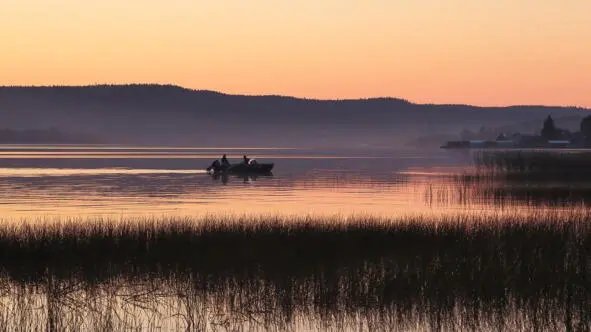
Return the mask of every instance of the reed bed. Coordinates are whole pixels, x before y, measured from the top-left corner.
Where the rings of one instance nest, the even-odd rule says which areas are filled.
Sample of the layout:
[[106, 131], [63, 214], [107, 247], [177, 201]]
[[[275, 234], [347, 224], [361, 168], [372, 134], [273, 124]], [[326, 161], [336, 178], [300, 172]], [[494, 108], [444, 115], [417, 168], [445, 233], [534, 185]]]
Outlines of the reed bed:
[[545, 151], [541, 150], [519, 151], [506, 150], [508, 151], [479, 151], [473, 154], [474, 163], [476, 167], [475, 172], [454, 175], [455, 186], [466, 194], [459, 198], [467, 197], [472, 201], [491, 203], [497, 205], [511, 205], [554, 206], [560, 208], [575, 208], [582, 205], [588, 206], [591, 200], [591, 153], [584, 151]]
[[[591, 213], [585, 209], [564, 212], [553, 211], [513, 212], [477, 215], [471, 214], [452, 216], [417, 216], [392, 220], [368, 217], [333, 219], [262, 217], [186, 219], [166, 219], [78, 221], [61, 221], [37, 223], [3, 223], [0, 227], [0, 268], [17, 280], [44, 278], [48, 270], [62, 277], [84, 277], [90, 280], [146, 273], [167, 271], [236, 276], [254, 271], [271, 276], [310, 276], [317, 272], [388, 262], [394, 267], [432, 266], [450, 281], [459, 276], [483, 272], [479, 268], [486, 267], [488, 278], [494, 275], [519, 281], [519, 276], [528, 279], [538, 272], [561, 280], [576, 272], [573, 276], [586, 276], [591, 263]], [[565, 270], [570, 260], [576, 260], [578, 269]], [[520, 266], [528, 270], [528, 275], [516, 269]]]
[[566, 181], [554, 181], [542, 182], [523, 179], [517, 180], [513, 177], [509, 180], [502, 175], [498, 176], [484, 173], [475, 175], [459, 174], [445, 186], [427, 188], [424, 192], [424, 200], [428, 203], [435, 202], [441, 204], [457, 204], [469, 207], [479, 204], [498, 207], [507, 207], [512, 206], [517, 209], [534, 206], [544, 208], [554, 207], [556, 209], [577, 209], [591, 206], [591, 182], [579, 181], [575, 183]]
[[0, 223], [0, 275], [6, 289], [40, 289], [42, 294], [52, 294], [59, 305], [43, 316], [47, 322], [52, 314], [55, 328], [74, 323], [64, 318], [72, 312], [60, 308], [63, 291], [83, 292], [88, 299], [93, 294], [114, 294], [117, 290], [152, 284], [158, 287], [133, 293], [139, 298], [161, 293], [180, 301], [184, 329], [206, 330], [214, 318], [206, 312], [235, 313], [233, 327], [243, 316], [247, 322], [263, 328], [270, 324], [279, 330], [293, 325], [295, 317], [315, 317], [317, 321], [338, 324], [343, 320], [361, 319], [367, 326], [400, 327], [419, 319], [431, 329], [484, 328], [482, 324], [492, 324], [495, 329], [509, 323], [506, 317], [522, 317], [510, 324], [524, 324], [526, 330], [538, 327], [589, 328], [591, 320], [591, 214], [586, 208], [564, 212], [535, 210], [488, 214], [459, 214], [455, 216], [416, 216], [385, 219], [366, 216], [325, 218], [260, 216], [226, 217], [212, 216], [197, 220], [172, 218], [23, 221]]
[[583, 151], [552, 151], [532, 150], [530, 151], [480, 151], [473, 154], [473, 159], [476, 167], [494, 173], [499, 173], [507, 175], [511, 178], [516, 179], [540, 180], [544, 181], [551, 180], [591, 180], [591, 153]]

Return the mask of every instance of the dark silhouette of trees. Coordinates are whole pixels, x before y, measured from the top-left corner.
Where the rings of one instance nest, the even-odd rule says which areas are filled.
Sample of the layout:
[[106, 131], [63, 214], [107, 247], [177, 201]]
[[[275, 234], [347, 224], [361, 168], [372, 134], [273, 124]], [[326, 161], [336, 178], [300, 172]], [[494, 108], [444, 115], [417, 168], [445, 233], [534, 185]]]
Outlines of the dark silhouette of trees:
[[541, 135], [544, 139], [548, 140], [552, 140], [557, 138], [558, 131], [551, 116], [549, 115], [546, 119], [543, 124], [543, 127], [541, 131]]
[[583, 142], [584, 140], [585, 145], [589, 145], [591, 142], [591, 115], [590, 115], [583, 118], [580, 125], [580, 130], [583, 137]]
[[[558, 126], [564, 116], [587, 116], [588, 110], [560, 107], [531, 106], [481, 107], [458, 105], [415, 104], [404, 100], [388, 98], [332, 100], [301, 99], [292, 97], [229, 95], [213, 91], [193, 90], [171, 85], [100, 85], [77, 87], [4, 87], [0, 93], [0, 123], [4, 128], [26, 129], [56, 126], [70, 132], [92, 133], [107, 138], [111, 143], [169, 145], [209, 144], [219, 146], [241, 143], [255, 146], [273, 144], [279, 146], [307, 145], [348, 146], [364, 141], [370, 144], [385, 145], [415, 137], [419, 134], [443, 133], [462, 128], [469, 128], [475, 135], [466, 132], [465, 138], [493, 140], [502, 132], [509, 133], [521, 131], [509, 128], [498, 130], [496, 126], [523, 122], [534, 123], [526, 131], [540, 133], [540, 114], [552, 114]], [[476, 124], [486, 124], [481, 133]], [[228, 135], [212, 135], [211, 132], [224, 132]], [[579, 127], [580, 117], [574, 125]]]

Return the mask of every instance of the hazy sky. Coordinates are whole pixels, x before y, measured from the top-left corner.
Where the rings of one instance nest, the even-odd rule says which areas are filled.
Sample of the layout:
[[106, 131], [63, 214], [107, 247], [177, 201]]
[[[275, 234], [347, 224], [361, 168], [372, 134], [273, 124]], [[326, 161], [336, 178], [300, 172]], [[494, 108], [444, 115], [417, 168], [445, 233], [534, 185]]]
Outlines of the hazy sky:
[[587, 0], [277, 0], [96, 0], [0, 0], [0, 84], [24, 85], [118, 83], [170, 83], [192, 88], [251, 94], [281, 94], [319, 98], [344, 98], [390, 96], [406, 98], [416, 102], [467, 103], [486, 105], [529, 104], [547, 104], [591, 106], [591, 3]]

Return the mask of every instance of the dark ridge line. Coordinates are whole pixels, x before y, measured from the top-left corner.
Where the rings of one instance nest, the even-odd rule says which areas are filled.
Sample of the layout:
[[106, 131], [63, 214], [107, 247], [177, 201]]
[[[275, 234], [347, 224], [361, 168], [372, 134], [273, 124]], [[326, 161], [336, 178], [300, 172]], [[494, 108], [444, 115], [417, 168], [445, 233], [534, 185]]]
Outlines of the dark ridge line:
[[231, 97], [262, 98], [280, 98], [290, 100], [313, 102], [353, 102], [376, 101], [393, 101], [418, 106], [451, 107], [466, 107], [482, 109], [486, 108], [491, 109], [530, 108], [562, 108], [591, 111], [591, 108], [572, 105], [551, 105], [519, 104], [499, 106], [487, 106], [456, 103], [447, 104], [427, 103], [416, 103], [404, 98], [388, 96], [360, 98], [355, 98], [331, 99], [313, 98], [274, 94], [234, 94], [205, 89], [194, 89], [172, 84], [133, 83], [132, 83], [126, 84], [99, 84], [77, 85], [6, 85], [0, 86], [0, 93], [4, 88], [21, 89], [51, 89], [49, 88], [70, 89], [105, 88], [113, 88], [117, 89], [124, 88], [170, 88], [192, 93], [200, 93]]

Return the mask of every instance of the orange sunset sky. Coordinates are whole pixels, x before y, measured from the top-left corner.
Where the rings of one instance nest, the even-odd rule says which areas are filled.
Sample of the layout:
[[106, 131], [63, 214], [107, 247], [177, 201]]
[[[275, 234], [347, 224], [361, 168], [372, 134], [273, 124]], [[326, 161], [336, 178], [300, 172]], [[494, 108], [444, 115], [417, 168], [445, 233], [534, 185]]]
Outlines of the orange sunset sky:
[[591, 107], [591, 0], [300, 0], [296, 1], [278, 0], [109, 0], [91, 1], [69, 0], [0, 0], [0, 85], [82, 85], [100, 83], [169, 83], [191, 88], [245, 94], [278, 94], [317, 98], [347, 98], [389, 96], [427, 103], [465, 103], [485, 105], [530, 104], [569, 105]]

